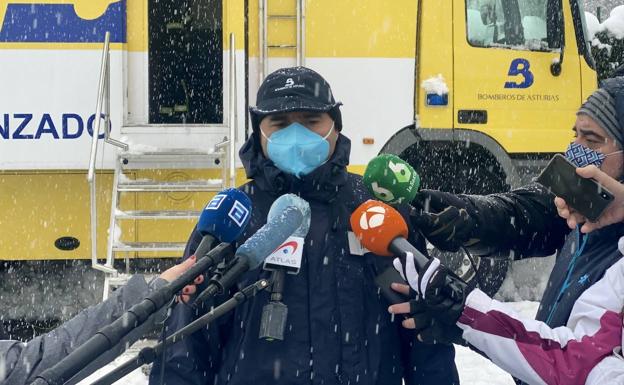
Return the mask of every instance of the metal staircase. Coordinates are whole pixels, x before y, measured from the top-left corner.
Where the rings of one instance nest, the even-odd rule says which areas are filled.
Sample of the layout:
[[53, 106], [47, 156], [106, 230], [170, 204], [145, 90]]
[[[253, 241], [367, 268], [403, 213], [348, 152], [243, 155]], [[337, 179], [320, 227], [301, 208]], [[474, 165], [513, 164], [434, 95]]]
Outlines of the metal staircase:
[[[123, 193], [184, 192], [217, 192], [226, 188], [226, 168], [219, 165], [227, 163], [227, 155], [226, 151], [202, 152], [193, 149], [162, 149], [158, 151], [139, 154], [123, 152], [118, 153], [114, 177], [111, 210], [111, 220], [109, 228], [115, 232], [121, 220], [150, 220], [197, 219], [201, 211], [189, 210], [142, 210], [122, 211], [120, 203], [120, 198]], [[212, 180], [190, 180], [177, 182], [154, 180], [141, 180], [130, 179], [127, 172], [146, 170], [208, 168], [212, 163], [221, 169], [221, 179]], [[161, 251], [182, 253], [186, 243], [168, 242], [132, 242], [117, 240], [112, 236], [108, 236], [107, 261], [117, 253], [124, 252]]]
[[[297, 66], [305, 66], [305, 4], [306, 0], [291, 0], [295, 2], [294, 12], [287, 10], [280, 12], [270, 10], [270, 0], [259, 0], [259, 47], [260, 45], [259, 59], [260, 81], [269, 73], [268, 63], [271, 51], [290, 51], [295, 59]], [[276, 36], [282, 37], [289, 34], [279, 33], [272, 33], [273, 29], [279, 30], [281, 28], [287, 27], [287, 24], [292, 24], [294, 20], [295, 28], [291, 30], [294, 34], [285, 42], [274, 42]]]
[[[150, 225], [159, 226], [163, 221], [197, 219], [201, 211], [193, 210], [122, 210], [121, 199], [124, 194], [134, 194], [135, 198], [139, 194], [185, 192], [191, 193], [220, 191], [227, 187], [227, 142], [215, 151], [203, 152], [193, 149], [161, 149], [157, 151], [141, 153], [118, 152], [114, 176], [111, 204], [111, 212], [106, 262], [104, 266], [113, 266], [114, 260], [135, 253], [155, 252], [175, 257], [181, 256], [185, 248], [186, 242], [130, 241], [124, 238], [124, 222], [135, 221], [150, 221]], [[132, 175], [146, 170], [187, 169], [219, 168], [221, 172], [221, 179], [207, 180], [193, 180], [177, 181], [132, 179]], [[117, 287], [126, 283], [130, 275], [118, 273], [107, 274], [105, 278], [104, 297]]]
[[[108, 56], [109, 46], [107, 33], [103, 51], [96, 114], [103, 117], [105, 123], [103, 131], [105, 142], [118, 147], [115, 161], [106, 257], [105, 263], [98, 262], [97, 249], [97, 216], [95, 180], [95, 159], [97, 155], [97, 135], [93, 135], [92, 149], [88, 175], [91, 192], [91, 226], [92, 268], [105, 272], [104, 291], [104, 299], [117, 287], [124, 285], [129, 278], [129, 262], [130, 254], [136, 256], [140, 253], [157, 253], [158, 257], [165, 256], [181, 257], [187, 242], [162, 242], [129, 240], [126, 231], [133, 228], [128, 222], [134, 221], [134, 224], [147, 222], [154, 226], [163, 225], [164, 221], [197, 219], [201, 211], [192, 210], [141, 209], [123, 210], [122, 199], [128, 194], [136, 200], [143, 194], [163, 193], [167, 194], [183, 192], [190, 193], [217, 192], [235, 184], [235, 163], [236, 119], [235, 44], [233, 35], [230, 36], [230, 67], [229, 71], [230, 89], [228, 126], [229, 136], [224, 137], [223, 141], [206, 150], [194, 148], [151, 148], [147, 150], [135, 150], [126, 144], [110, 138], [109, 84], [110, 68]], [[164, 180], [160, 178], [145, 179], [138, 177], [142, 174], [159, 175], [168, 170], [206, 170], [210, 173], [218, 174], [218, 178], [212, 179]], [[114, 268], [115, 259], [125, 258], [127, 271], [123, 273]], [[100, 133], [100, 121], [96, 120], [94, 133]]]

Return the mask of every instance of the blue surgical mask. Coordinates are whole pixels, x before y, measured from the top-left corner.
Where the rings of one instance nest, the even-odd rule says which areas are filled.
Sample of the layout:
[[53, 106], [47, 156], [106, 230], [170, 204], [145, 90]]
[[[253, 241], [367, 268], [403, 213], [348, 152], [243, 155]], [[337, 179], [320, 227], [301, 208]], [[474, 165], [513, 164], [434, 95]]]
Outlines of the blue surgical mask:
[[584, 167], [590, 165], [594, 165], [599, 168], [600, 168], [606, 157], [615, 154], [622, 152], [623, 151], [616, 151], [608, 154], [604, 154], [598, 151], [589, 148], [578, 143], [571, 143], [565, 153], [565, 157], [570, 161], [577, 167]]
[[267, 150], [269, 157], [279, 169], [287, 173], [294, 175], [299, 178], [308, 174], [326, 162], [329, 156], [330, 143], [326, 140], [333, 130], [334, 125], [324, 137], [320, 136], [299, 123], [295, 122], [286, 127], [275, 132], [268, 138], [261, 129], [261, 134], [267, 139], [268, 143]]

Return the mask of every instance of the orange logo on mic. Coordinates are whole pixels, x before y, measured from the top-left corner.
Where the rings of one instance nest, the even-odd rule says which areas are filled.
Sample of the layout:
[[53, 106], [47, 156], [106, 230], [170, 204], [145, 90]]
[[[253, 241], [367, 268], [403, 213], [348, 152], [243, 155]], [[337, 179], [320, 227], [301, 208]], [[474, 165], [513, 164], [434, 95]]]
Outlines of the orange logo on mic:
[[389, 256], [393, 255], [387, 250], [391, 241], [400, 236], [407, 238], [408, 232], [407, 226], [404, 220], [397, 210], [386, 204], [375, 200], [368, 200], [358, 207], [351, 216], [350, 221], [352, 229], [364, 247], [376, 254], [384, 256]]

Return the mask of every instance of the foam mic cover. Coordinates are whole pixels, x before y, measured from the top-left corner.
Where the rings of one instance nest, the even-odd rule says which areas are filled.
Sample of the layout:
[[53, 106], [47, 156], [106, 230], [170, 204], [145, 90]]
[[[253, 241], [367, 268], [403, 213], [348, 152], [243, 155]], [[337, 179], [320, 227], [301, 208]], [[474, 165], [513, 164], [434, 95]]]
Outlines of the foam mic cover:
[[407, 224], [398, 211], [385, 203], [373, 200], [368, 200], [359, 206], [353, 213], [350, 218], [351, 227], [354, 232], [364, 247], [378, 255], [385, 256], [392, 256], [393, 254], [388, 249], [391, 243], [395, 238], [400, 237], [407, 238], [408, 234]]
[[270, 208], [267, 218], [268, 222], [277, 215], [280, 215], [289, 205], [298, 208], [303, 215], [303, 220], [301, 225], [291, 236], [305, 238], [310, 228], [311, 214], [309, 203], [303, 199], [294, 194], [284, 194], [274, 201], [274, 202]]
[[229, 188], [217, 193], [209, 203], [205, 207], [200, 216], [197, 226], [197, 230], [203, 235], [212, 235], [221, 242], [230, 243], [238, 239], [247, 225], [251, 217], [252, 205], [250, 198], [242, 191], [234, 188]]
[[392, 205], [404, 203], [410, 203], [415, 197], [420, 187], [420, 177], [410, 164], [395, 155], [389, 154], [382, 154], [370, 160], [363, 176], [363, 183], [376, 198], [384, 202]]
[[288, 206], [282, 211], [273, 217], [242, 245], [236, 250], [236, 256], [242, 259], [247, 259], [249, 263], [249, 269], [254, 269], [260, 265], [264, 260], [302, 225], [305, 216], [297, 206]]

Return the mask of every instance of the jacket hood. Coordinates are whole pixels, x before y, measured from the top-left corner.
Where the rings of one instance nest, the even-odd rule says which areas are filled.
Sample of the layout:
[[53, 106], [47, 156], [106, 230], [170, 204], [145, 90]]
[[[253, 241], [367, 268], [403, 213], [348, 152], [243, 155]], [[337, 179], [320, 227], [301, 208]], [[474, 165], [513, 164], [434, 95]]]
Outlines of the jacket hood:
[[273, 162], [263, 155], [259, 141], [258, 135], [251, 135], [239, 151], [239, 155], [245, 169], [247, 177], [253, 180], [259, 189], [277, 196], [287, 193], [294, 193], [307, 200], [316, 200], [326, 202], [331, 202], [335, 199], [340, 188], [347, 182], [348, 174], [346, 167], [349, 163], [351, 142], [346, 136], [339, 134], [334, 152], [328, 161], [300, 179], [277, 168]]

